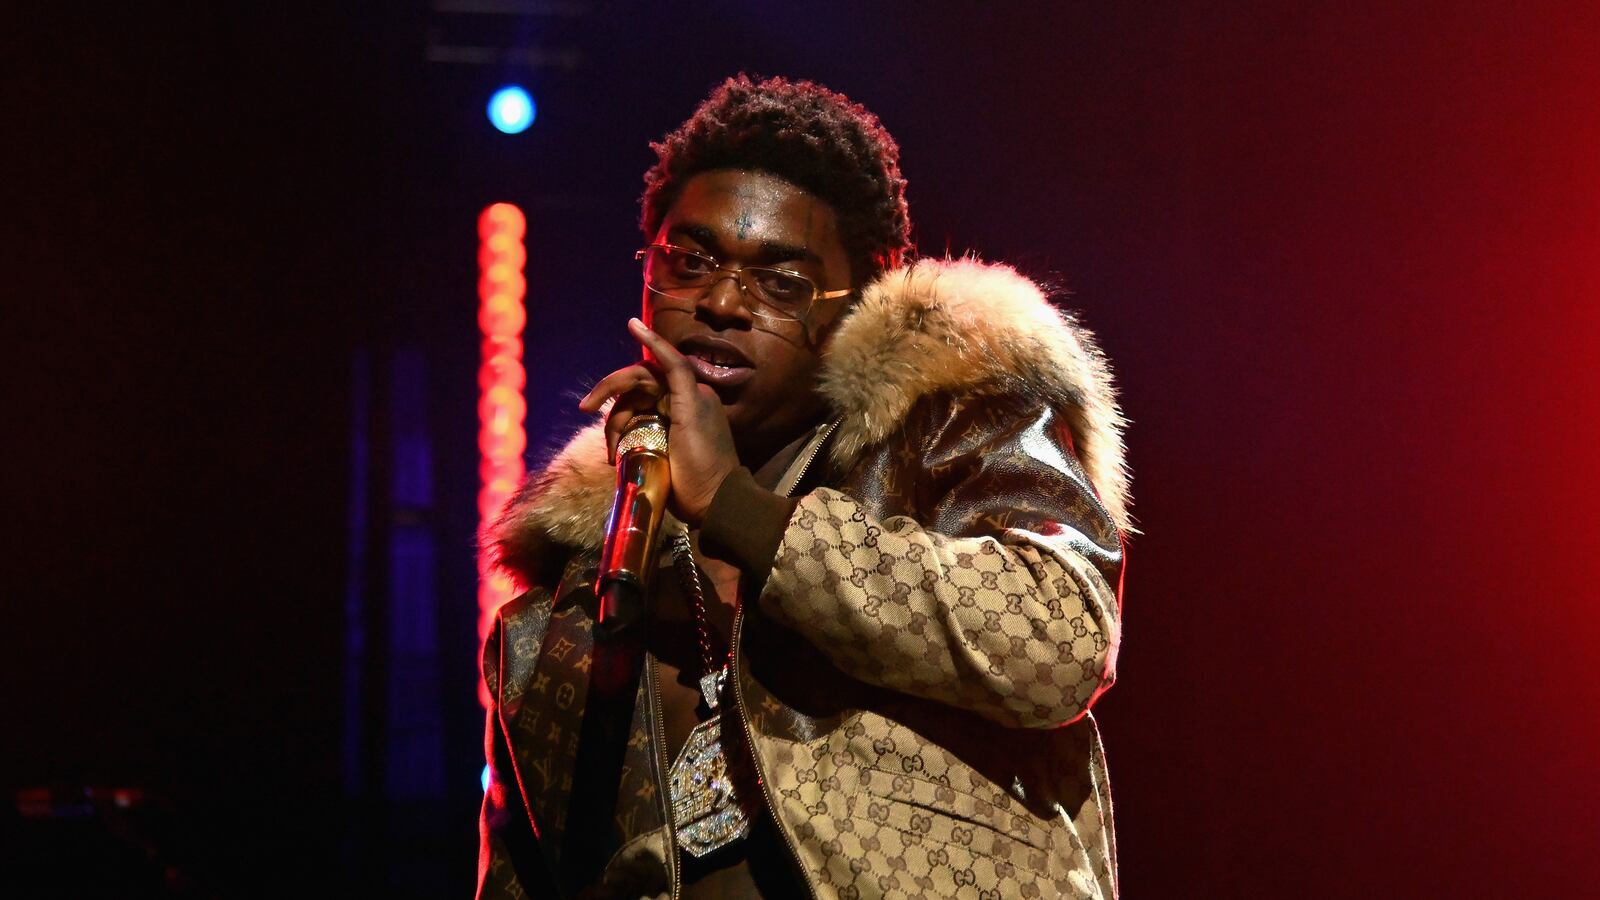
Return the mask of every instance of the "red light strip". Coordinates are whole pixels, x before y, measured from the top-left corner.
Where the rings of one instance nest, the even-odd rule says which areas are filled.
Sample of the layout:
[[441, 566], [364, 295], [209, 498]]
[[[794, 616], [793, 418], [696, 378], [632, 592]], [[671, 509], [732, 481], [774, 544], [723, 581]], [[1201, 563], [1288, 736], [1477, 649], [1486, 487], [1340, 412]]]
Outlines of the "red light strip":
[[[509, 203], [496, 203], [484, 209], [478, 220], [479, 246], [478, 320], [482, 337], [479, 375], [479, 407], [480, 488], [478, 499], [480, 533], [491, 524], [524, 477], [526, 403], [523, 392], [527, 377], [522, 362], [522, 334], [526, 321], [525, 297], [526, 221], [521, 209]], [[491, 569], [480, 560], [478, 599], [480, 637], [486, 635], [497, 608], [514, 597], [519, 587], [507, 574]], [[486, 703], [488, 699], [480, 684], [480, 699]]]

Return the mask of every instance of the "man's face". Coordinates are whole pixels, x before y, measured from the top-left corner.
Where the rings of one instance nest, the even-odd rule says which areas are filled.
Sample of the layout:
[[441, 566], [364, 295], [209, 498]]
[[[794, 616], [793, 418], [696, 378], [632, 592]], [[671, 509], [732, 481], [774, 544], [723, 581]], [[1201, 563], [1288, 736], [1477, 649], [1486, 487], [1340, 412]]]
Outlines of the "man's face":
[[[723, 276], [695, 300], [683, 300], [644, 291], [643, 321], [689, 358], [701, 382], [713, 387], [725, 407], [742, 461], [755, 468], [821, 417], [826, 405], [814, 391], [822, 341], [849, 298], [816, 300], [805, 322], [781, 321], [755, 315], [743, 302], [737, 278]], [[754, 172], [723, 170], [698, 174], [687, 182], [654, 239], [707, 254], [728, 266], [776, 266], [807, 276], [823, 291], [850, 287], [852, 274], [833, 208], [810, 193], [773, 176]]]

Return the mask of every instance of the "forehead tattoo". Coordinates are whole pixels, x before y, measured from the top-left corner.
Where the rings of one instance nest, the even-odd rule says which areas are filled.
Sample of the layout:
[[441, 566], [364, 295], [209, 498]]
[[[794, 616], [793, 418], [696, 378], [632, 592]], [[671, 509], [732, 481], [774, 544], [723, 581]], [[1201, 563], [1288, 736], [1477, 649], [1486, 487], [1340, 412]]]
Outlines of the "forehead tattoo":
[[738, 211], [735, 221], [737, 238], [741, 240], [747, 239], [755, 225], [755, 221], [749, 210], [749, 203], [760, 198], [760, 193], [743, 184], [722, 187], [719, 192], [727, 193], [734, 198], [738, 205]]
[[[766, 215], [758, 217], [752, 211], [752, 203], [759, 211], [761, 201], [774, 199], [772, 191], [764, 185], [743, 183], [712, 182], [706, 186], [710, 193], [724, 195], [733, 198], [736, 211], [732, 223], [738, 240], [747, 240], [756, 230], [761, 220], [768, 219]], [[815, 237], [813, 227], [822, 227], [816, 220], [818, 201], [812, 197], [806, 196], [799, 199], [804, 209], [800, 248], [809, 249]]]

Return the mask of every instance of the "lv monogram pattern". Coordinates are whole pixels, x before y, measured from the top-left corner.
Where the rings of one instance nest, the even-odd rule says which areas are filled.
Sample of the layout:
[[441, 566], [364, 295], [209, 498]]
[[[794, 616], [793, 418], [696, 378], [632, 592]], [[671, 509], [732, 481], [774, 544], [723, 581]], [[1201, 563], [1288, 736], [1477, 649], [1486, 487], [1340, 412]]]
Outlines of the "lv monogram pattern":
[[485, 744], [493, 775], [484, 799], [481, 829], [484, 841], [480, 849], [478, 897], [487, 900], [522, 900], [529, 895], [513, 861], [541, 852], [534, 840], [517, 771], [521, 763], [513, 764], [507, 725], [516, 721], [523, 704], [524, 687], [537, 660], [535, 652], [552, 612], [552, 598], [547, 591], [533, 589], [500, 609], [495, 626], [485, 644], [482, 660], [484, 681], [496, 695], [496, 703], [487, 720]]
[[[534, 589], [502, 609], [484, 652], [484, 675], [488, 684], [498, 686], [498, 723], [490, 719], [488, 741], [489, 758], [495, 762], [495, 778], [485, 802], [485, 817], [509, 828], [508, 816], [521, 815], [512, 796], [526, 790], [528, 808], [539, 827], [537, 843], [551, 870], [559, 868], [558, 857], [577, 760], [578, 744], [593, 657], [593, 617], [586, 605], [573, 599], [592, 596], [593, 557], [579, 556], [569, 561], [561, 584], [562, 602], [553, 602], [546, 590]], [[622, 767], [613, 837], [622, 845], [605, 876], [605, 886], [621, 895], [651, 896], [670, 891], [667, 837], [661, 810], [652, 731], [654, 696], [646, 680], [640, 679]], [[510, 866], [501, 829], [491, 829], [480, 896], [521, 898], [529, 895]], [[499, 737], [508, 736], [510, 749]]]

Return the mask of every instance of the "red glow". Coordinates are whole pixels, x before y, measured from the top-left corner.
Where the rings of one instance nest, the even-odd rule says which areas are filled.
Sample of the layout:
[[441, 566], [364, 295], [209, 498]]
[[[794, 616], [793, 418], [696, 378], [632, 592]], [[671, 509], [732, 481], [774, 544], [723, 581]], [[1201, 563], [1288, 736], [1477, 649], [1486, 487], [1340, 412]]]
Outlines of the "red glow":
[[481, 244], [478, 257], [480, 267], [488, 271], [492, 263], [499, 262], [506, 264], [513, 270], [522, 270], [526, 261], [526, 248], [517, 238], [503, 232], [497, 232], [488, 240]]
[[519, 425], [524, 421], [526, 413], [526, 404], [518, 385], [503, 382], [494, 384], [482, 393], [479, 408], [480, 420], [486, 423], [495, 423], [495, 430], [508, 430], [514, 425]]
[[496, 203], [486, 208], [480, 216], [478, 226], [480, 238], [486, 243], [497, 234], [503, 234], [519, 242], [524, 238], [526, 231], [526, 219], [518, 207], [509, 203]]
[[519, 392], [525, 387], [526, 374], [520, 360], [511, 356], [498, 354], [486, 358], [479, 370], [478, 383], [481, 390], [487, 391], [495, 385], [507, 385]]
[[[526, 324], [525, 304], [526, 219], [514, 204], [497, 203], [485, 208], [478, 220], [479, 305], [478, 322], [484, 337], [480, 345], [482, 363], [478, 372], [479, 405], [480, 488], [478, 502], [480, 534], [494, 521], [524, 476], [523, 453], [528, 445], [524, 422], [528, 410], [524, 396], [526, 373], [521, 361], [523, 346], [520, 335]], [[480, 636], [486, 635], [496, 609], [514, 597], [518, 587], [511, 578], [480, 561], [478, 629]], [[488, 704], [487, 692], [480, 684], [480, 703]]]
[[506, 502], [510, 498], [511, 492], [491, 485], [486, 485], [480, 489], [478, 497], [478, 506], [480, 517], [480, 522], [485, 525], [492, 523], [496, 518]]
[[479, 433], [479, 449], [484, 456], [495, 458], [505, 458], [522, 454], [526, 448], [526, 434], [521, 422], [514, 423], [498, 418], [483, 423]]
[[498, 356], [510, 360], [520, 362], [523, 352], [523, 343], [518, 335], [489, 335], [484, 338], [480, 346], [481, 357], [486, 363], [495, 361]]
[[478, 319], [480, 328], [485, 334], [493, 336], [510, 336], [520, 334], [526, 323], [526, 313], [523, 304], [521, 291], [515, 294], [505, 293], [497, 293], [489, 295], [480, 306]]
[[484, 485], [497, 480], [508, 479], [519, 483], [525, 472], [525, 468], [522, 459], [518, 457], [509, 459], [498, 459], [485, 456], [481, 459], [479, 468], [480, 480]]

